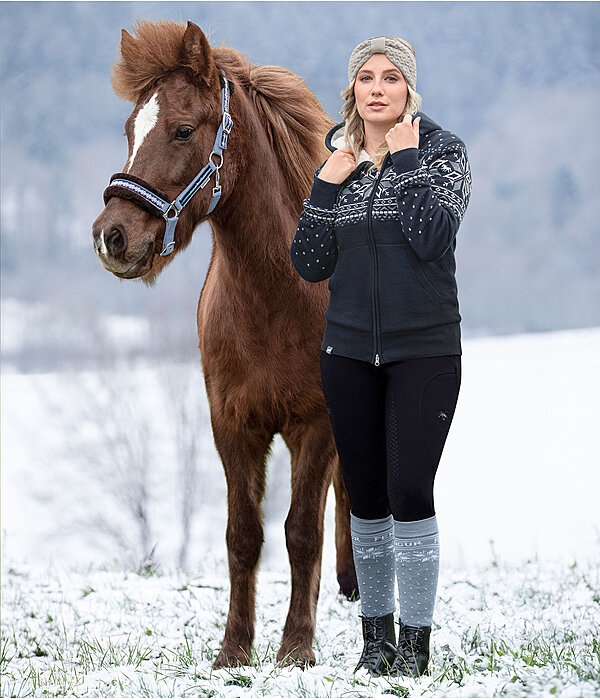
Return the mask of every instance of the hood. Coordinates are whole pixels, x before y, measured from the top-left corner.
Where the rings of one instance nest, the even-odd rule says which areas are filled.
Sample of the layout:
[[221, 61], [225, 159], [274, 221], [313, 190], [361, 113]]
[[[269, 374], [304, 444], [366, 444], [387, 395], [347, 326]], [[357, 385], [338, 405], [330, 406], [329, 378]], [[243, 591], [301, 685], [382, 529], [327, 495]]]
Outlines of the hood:
[[[345, 121], [333, 126], [326, 136], [325, 143], [329, 150], [333, 152], [339, 148], [348, 147], [351, 145], [345, 141], [344, 131]], [[419, 128], [420, 141], [424, 135], [434, 131], [442, 130], [441, 126], [435, 122], [422, 111], [417, 111], [412, 117], [421, 117]], [[364, 162], [372, 160], [367, 152], [363, 149], [360, 154], [357, 166]]]

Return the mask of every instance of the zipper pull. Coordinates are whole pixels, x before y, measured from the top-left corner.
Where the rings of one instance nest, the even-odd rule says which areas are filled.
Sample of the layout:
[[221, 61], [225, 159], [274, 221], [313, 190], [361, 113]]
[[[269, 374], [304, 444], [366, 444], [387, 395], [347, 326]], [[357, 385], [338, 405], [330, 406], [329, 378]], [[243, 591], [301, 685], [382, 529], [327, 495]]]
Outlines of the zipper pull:
[[375, 366], [379, 366], [380, 365], [379, 354], [376, 354], [375, 359], [375, 363], [374, 361]]

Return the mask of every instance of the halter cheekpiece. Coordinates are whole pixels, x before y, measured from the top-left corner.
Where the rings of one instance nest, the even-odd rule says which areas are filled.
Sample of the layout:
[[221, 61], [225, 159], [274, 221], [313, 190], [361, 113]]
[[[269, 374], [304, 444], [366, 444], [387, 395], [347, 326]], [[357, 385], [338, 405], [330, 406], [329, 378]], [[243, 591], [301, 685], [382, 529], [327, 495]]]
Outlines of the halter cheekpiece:
[[[138, 177], [124, 173], [117, 173], [111, 177], [109, 187], [103, 192], [105, 206], [111, 197], [115, 196], [131, 200], [156, 217], [162, 216], [166, 223], [161, 256], [166, 256], [173, 252], [175, 246], [174, 235], [180, 212], [189, 202], [197, 191], [206, 185], [214, 172], [215, 180], [207, 215], [214, 210], [221, 196], [221, 187], [219, 181], [219, 171], [223, 162], [223, 152], [227, 147], [228, 136], [233, 126], [233, 121], [229, 111], [230, 88], [225, 73], [221, 70], [223, 81], [221, 92], [221, 102], [222, 118], [208, 162], [183, 191], [170, 203], [164, 194]], [[213, 155], [219, 158], [218, 165], [213, 162]]]

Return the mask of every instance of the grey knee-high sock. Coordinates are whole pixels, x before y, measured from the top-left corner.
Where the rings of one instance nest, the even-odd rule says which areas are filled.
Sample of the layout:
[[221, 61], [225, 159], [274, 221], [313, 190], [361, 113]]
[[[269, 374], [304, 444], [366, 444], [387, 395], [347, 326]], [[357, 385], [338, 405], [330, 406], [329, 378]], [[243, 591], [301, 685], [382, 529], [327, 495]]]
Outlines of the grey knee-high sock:
[[395, 611], [395, 563], [393, 517], [391, 513], [387, 518], [369, 520], [358, 518], [351, 512], [351, 530], [353, 553], [358, 582], [362, 612], [366, 617], [379, 617]]
[[439, 535], [436, 515], [423, 520], [406, 522], [394, 520], [394, 538], [396, 562], [396, 574], [398, 583], [400, 619], [404, 624], [411, 626], [431, 626], [436, 597], [439, 572]]

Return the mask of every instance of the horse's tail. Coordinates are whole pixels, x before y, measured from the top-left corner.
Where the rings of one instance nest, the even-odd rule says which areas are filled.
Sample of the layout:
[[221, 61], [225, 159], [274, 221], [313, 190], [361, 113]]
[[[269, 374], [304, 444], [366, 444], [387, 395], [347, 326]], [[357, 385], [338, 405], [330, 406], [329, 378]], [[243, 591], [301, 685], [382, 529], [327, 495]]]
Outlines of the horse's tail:
[[296, 206], [300, 209], [304, 197], [309, 195], [315, 169], [330, 155], [324, 143], [324, 136], [333, 124], [314, 95], [299, 76], [287, 69], [279, 66], [266, 66], [254, 65], [250, 70], [251, 98], [267, 130], [271, 143], [280, 162], [292, 197]]

